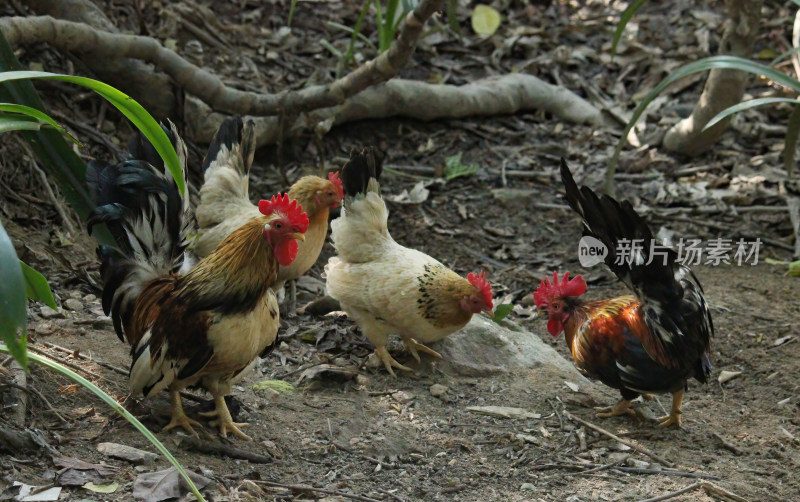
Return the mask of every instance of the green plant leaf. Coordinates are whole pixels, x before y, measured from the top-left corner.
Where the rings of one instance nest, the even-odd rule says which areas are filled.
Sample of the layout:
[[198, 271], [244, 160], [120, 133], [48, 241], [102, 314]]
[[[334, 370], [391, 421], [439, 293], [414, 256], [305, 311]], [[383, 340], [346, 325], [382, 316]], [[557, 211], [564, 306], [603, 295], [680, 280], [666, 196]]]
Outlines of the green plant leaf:
[[[11, 114], [19, 114], [34, 118], [41, 124], [46, 124], [68, 137], [72, 141], [79, 146], [83, 146], [80, 142], [48, 115], [34, 108], [20, 104], [4, 103], [0, 103], [0, 112], [11, 112]], [[6, 115], [4, 114], [0, 113], [0, 119]]]
[[799, 260], [792, 262], [788, 265], [788, 269], [787, 274], [789, 276], [796, 277], [800, 277], [800, 260]]
[[[347, 66], [353, 57], [354, 51], [354, 47], [356, 39], [360, 34], [361, 27], [367, 13], [372, 2], [367, 1], [364, 5], [360, 13], [353, 30], [350, 43], [346, 54], [344, 60], [344, 65]], [[377, 47], [373, 50], [378, 50]], [[375, 47], [373, 44], [372, 47]]]
[[40, 273], [20, 260], [19, 262], [24, 280], [25, 284], [26, 294], [28, 298], [44, 303], [55, 310], [58, 310], [58, 306], [56, 303], [46, 278]]
[[800, 51], [800, 47], [794, 47], [788, 50], [774, 58], [769, 64], [769, 66], [775, 66], [786, 59], [791, 57], [794, 54]]
[[475, 174], [479, 171], [479, 167], [476, 163], [469, 164], [465, 164], [461, 162], [462, 155], [462, 151], [452, 156], [445, 158], [445, 166], [443, 173], [444, 178], [448, 181], [464, 176], [471, 176]]
[[666, 77], [647, 94], [635, 109], [620, 138], [610, 159], [605, 178], [605, 191], [612, 195], [614, 186], [613, 179], [621, 151], [631, 130], [642, 115], [647, 107], [662, 91], [675, 82], [692, 74], [715, 69], [737, 70], [767, 77], [777, 83], [790, 88], [800, 93], [800, 82], [784, 73], [765, 65], [742, 58], [724, 55], [704, 58], [681, 67]]
[[42, 123], [36, 120], [19, 115], [13, 116], [10, 114], [0, 114], [0, 133], [3, 133], [17, 131], [38, 131], [42, 129]]
[[459, 39], [463, 38], [462, 37], [461, 28], [458, 19], [457, 10], [458, 4], [458, 0], [447, 0], [447, 11], [448, 23], [451, 30], [458, 35]]
[[493, 35], [497, 30], [501, 23], [501, 17], [499, 12], [493, 7], [483, 4], [477, 4], [473, 10], [471, 18], [471, 25], [475, 33], [479, 35], [488, 36]]
[[[27, 356], [25, 331], [27, 323], [27, 303], [23, 275], [15, 249], [1, 222], [0, 224], [0, 279], [0, 330], [0, 334], [9, 352], [22, 368], [27, 370]], [[21, 333], [19, 339], [17, 333]]]
[[513, 304], [500, 304], [495, 308], [494, 315], [492, 319], [494, 322], [498, 323], [505, 318], [512, 312], [513, 308]]
[[299, 0], [291, 0], [290, 7], [290, 9], [287, 22], [287, 27], [291, 27], [292, 22], [295, 11], [298, 1]]
[[744, 101], [731, 106], [720, 112], [715, 116], [704, 126], [703, 131], [712, 127], [729, 116], [748, 109], [769, 104], [778, 103], [788, 103], [796, 105], [800, 104], [800, 101], [790, 98], [771, 97], [769, 98], [760, 98]]
[[[147, 440], [151, 442], [178, 471], [193, 494], [200, 502], [205, 502], [204, 498], [181, 465], [155, 435], [151, 432], [139, 421], [113, 398], [94, 384], [70, 369], [44, 356], [34, 353], [29, 353], [30, 359], [67, 377], [89, 390], [135, 427]], [[0, 344], [0, 352], [9, 352], [9, 348], [5, 344]]]
[[137, 102], [119, 90], [105, 83], [85, 77], [55, 74], [46, 72], [28, 71], [8, 71], [0, 74], [0, 83], [18, 80], [38, 79], [55, 80], [77, 84], [92, 90], [106, 99], [130, 120], [142, 133], [148, 139], [164, 161], [165, 165], [174, 178], [181, 193], [185, 194], [185, 182], [183, 178], [183, 172], [178, 156], [166, 134], [152, 116]]
[[795, 107], [792, 112], [788, 121], [783, 154], [784, 168], [786, 169], [788, 177], [791, 177], [793, 172], [793, 167], [795, 163], [795, 155], [798, 138], [800, 135], [800, 107]]
[[[20, 131], [20, 135], [26, 140], [38, 157], [44, 171], [57, 182], [63, 195], [76, 211], [81, 219], [85, 219], [94, 208], [94, 204], [85, 185], [85, 164], [77, 155], [59, 132], [51, 129], [44, 129], [36, 131]], [[46, 112], [45, 107], [31, 82], [27, 81], [13, 81], [0, 86], [0, 101], [22, 104]], [[20, 70], [22, 67], [0, 29], [0, 71]], [[99, 225], [93, 234], [101, 243], [111, 245], [115, 243], [104, 225]]]
[[611, 50], [612, 61], [616, 53], [617, 47], [626, 26], [641, 6], [649, 0], [636, 0], [628, 6], [622, 14], [614, 35]]

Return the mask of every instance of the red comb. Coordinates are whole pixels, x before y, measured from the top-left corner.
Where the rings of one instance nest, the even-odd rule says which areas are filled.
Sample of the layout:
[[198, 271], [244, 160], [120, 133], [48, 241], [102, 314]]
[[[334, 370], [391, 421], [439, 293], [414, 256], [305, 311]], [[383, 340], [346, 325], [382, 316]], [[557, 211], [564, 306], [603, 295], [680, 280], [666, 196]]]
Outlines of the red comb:
[[265, 215], [270, 215], [277, 211], [287, 217], [292, 225], [299, 227], [301, 233], [305, 233], [309, 225], [309, 221], [308, 217], [296, 200], [290, 200], [287, 193], [275, 195], [269, 200], [260, 200], [258, 206], [260, 212]]
[[337, 187], [340, 197], [344, 199], [344, 193], [342, 180], [340, 178], [338, 172], [332, 172], [327, 175], [329, 180]]
[[477, 274], [469, 273], [467, 278], [470, 283], [481, 292], [489, 308], [493, 308], [492, 300], [493, 296], [491, 286], [487, 281], [485, 272], [483, 270]]
[[560, 297], [576, 297], [585, 293], [587, 288], [586, 283], [580, 275], [578, 275], [569, 280], [569, 272], [565, 272], [563, 279], [559, 282], [557, 271], [554, 271], [552, 284], [548, 278], [542, 279], [540, 285], [533, 294], [534, 300], [537, 308], [546, 308], [549, 303], [553, 300]]

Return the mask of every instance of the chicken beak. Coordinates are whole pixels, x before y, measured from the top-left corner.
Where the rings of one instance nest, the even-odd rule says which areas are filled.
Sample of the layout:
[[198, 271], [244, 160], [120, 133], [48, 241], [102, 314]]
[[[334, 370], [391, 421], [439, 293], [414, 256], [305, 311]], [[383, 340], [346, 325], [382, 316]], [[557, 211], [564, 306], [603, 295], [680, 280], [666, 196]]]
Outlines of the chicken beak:
[[486, 307], [482, 312], [491, 318], [494, 318], [494, 313], [492, 309], [493, 308]]
[[300, 241], [304, 241], [305, 237], [303, 233], [291, 233], [286, 235], [286, 237], [290, 239], [294, 239]]
[[535, 318], [538, 319], [546, 319], [548, 316], [548, 314], [546, 310], [537, 309]]

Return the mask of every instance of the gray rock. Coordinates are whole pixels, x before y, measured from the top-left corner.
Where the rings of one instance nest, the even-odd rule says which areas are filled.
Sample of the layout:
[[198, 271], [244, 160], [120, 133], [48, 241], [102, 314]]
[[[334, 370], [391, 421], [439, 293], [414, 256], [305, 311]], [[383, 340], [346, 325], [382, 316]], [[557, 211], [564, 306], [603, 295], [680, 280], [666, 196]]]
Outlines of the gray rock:
[[475, 315], [463, 329], [449, 336], [435, 347], [443, 357], [442, 365], [463, 376], [481, 376], [506, 373], [521, 369], [534, 369], [546, 367], [573, 381], [588, 382], [585, 378], [577, 372], [573, 365], [537, 336], [511, 321], [504, 320], [502, 326], [481, 315]]
[[41, 316], [45, 319], [62, 319], [66, 317], [63, 311], [57, 311], [47, 306], [43, 305], [40, 309]]
[[95, 302], [97, 298], [96, 295], [92, 294], [87, 294], [87, 295], [83, 297], [83, 301], [89, 303]]
[[63, 302], [64, 307], [70, 310], [75, 311], [83, 311], [83, 305], [81, 301], [77, 299], [73, 298], [69, 298]]
[[128, 461], [135, 464], [149, 464], [155, 461], [159, 457], [156, 454], [128, 446], [115, 443], [104, 442], [97, 445], [97, 450], [101, 453], [107, 456]]
[[433, 397], [442, 398], [446, 396], [448, 389], [449, 388], [441, 384], [433, 384], [429, 390]]

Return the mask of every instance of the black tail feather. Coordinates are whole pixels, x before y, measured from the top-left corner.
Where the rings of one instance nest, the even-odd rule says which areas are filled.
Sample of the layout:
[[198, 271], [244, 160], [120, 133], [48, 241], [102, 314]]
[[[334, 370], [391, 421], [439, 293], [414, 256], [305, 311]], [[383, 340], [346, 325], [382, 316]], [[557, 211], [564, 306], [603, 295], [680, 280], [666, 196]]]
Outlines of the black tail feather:
[[244, 161], [243, 166], [236, 163], [230, 164], [244, 170], [241, 174], [247, 176], [252, 163], [255, 150], [254, 127], [244, 127], [243, 119], [239, 116], [234, 116], [227, 119], [221, 124], [210, 145], [203, 161], [203, 171], [205, 172], [213, 162], [217, 160], [224, 145], [228, 153], [236, 147], [243, 148], [241, 154]]
[[[687, 267], [679, 263], [677, 253], [664, 245], [658, 248], [659, 254], [651, 255], [651, 246], [655, 245], [653, 234], [646, 222], [634, 209], [629, 201], [620, 202], [606, 195], [598, 195], [586, 186], [578, 188], [564, 159], [561, 159], [561, 175], [569, 205], [583, 218], [585, 236], [591, 236], [601, 241], [609, 251], [604, 261], [615, 275], [633, 290], [642, 303], [646, 322], [653, 337], [653, 343], [659, 345], [668, 358], [670, 363], [692, 371], [697, 379], [705, 382], [712, 367], [708, 355], [713, 328], [711, 316], [704, 298], [702, 287], [693, 272]], [[626, 250], [631, 251], [634, 242], [640, 243], [641, 249], [638, 258], [633, 252], [626, 256], [618, 256], [623, 240], [630, 246]]]
[[[177, 272], [183, 263], [187, 232], [184, 199], [171, 175], [163, 170], [163, 163], [155, 166], [145, 159], [125, 160], [117, 165], [91, 161], [87, 167], [87, 184], [97, 206], [88, 218], [88, 228], [101, 223], [106, 225], [115, 241], [115, 247], [99, 246], [97, 253], [101, 263], [101, 273], [104, 282], [102, 305], [105, 312], [111, 315], [117, 335], [123, 338], [123, 328], [132, 314], [134, 304], [143, 286], [153, 278]], [[146, 157], [158, 163], [160, 159], [150, 144], [132, 139], [132, 153]], [[165, 128], [174, 144], [182, 149], [182, 140]]]
[[350, 158], [346, 164], [341, 168], [341, 177], [345, 193], [351, 197], [359, 193], [366, 193], [370, 179], [373, 178], [379, 180], [382, 173], [384, 156], [382, 152], [373, 147], [363, 147], [359, 149], [355, 148], [351, 151]]

